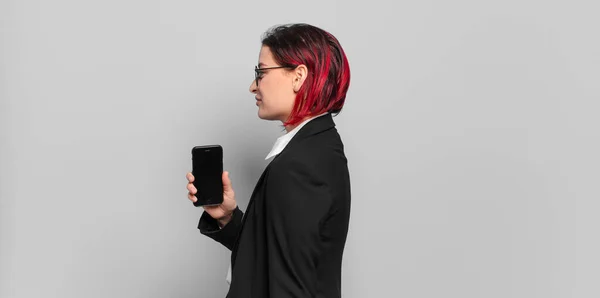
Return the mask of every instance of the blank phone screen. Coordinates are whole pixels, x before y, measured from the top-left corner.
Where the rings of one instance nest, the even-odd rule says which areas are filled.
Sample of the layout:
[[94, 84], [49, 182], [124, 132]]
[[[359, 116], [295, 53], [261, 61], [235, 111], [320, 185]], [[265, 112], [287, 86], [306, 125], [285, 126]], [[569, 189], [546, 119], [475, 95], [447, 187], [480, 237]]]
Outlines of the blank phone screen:
[[194, 176], [194, 183], [193, 183], [197, 190], [196, 196], [198, 200], [194, 205], [198, 206], [205, 205], [216, 205], [222, 203], [223, 195], [222, 176], [223, 166], [222, 162], [223, 154], [222, 148], [217, 145], [213, 146], [203, 146], [195, 147], [192, 151], [193, 168], [192, 173]]

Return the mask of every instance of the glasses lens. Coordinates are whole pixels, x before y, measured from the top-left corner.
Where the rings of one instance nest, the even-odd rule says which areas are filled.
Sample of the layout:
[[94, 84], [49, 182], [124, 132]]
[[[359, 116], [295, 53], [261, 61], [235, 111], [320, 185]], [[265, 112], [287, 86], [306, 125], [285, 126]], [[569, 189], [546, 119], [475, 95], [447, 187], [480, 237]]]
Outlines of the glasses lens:
[[256, 65], [255, 68], [255, 79], [256, 87], [258, 87], [259, 73], [258, 67]]

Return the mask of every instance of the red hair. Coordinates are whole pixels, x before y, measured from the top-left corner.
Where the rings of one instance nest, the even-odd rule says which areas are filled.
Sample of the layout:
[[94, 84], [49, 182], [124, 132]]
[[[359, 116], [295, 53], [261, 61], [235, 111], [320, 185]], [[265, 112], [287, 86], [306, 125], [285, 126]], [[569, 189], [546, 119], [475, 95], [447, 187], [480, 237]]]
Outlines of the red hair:
[[314, 26], [306, 24], [294, 24], [274, 27], [265, 33], [262, 44], [270, 49], [276, 62], [283, 66], [293, 68], [304, 63], [308, 70], [307, 77], [297, 93], [293, 109], [284, 126], [299, 124], [305, 117], [315, 116], [325, 112], [329, 112], [337, 115], [342, 110], [345, 100], [350, 81], [350, 72], [348, 60], [339, 42], [332, 34]]

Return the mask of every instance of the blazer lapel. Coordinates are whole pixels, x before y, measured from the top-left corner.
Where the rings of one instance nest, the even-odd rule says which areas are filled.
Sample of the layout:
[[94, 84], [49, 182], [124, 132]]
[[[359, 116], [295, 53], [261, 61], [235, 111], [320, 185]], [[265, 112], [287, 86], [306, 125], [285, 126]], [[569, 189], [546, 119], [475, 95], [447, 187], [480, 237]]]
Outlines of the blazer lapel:
[[232, 268], [233, 268], [237, 254], [240, 237], [244, 229], [246, 220], [247, 220], [250, 211], [255, 199], [257, 192], [262, 186], [264, 182], [265, 177], [269, 169], [269, 166], [267, 166], [260, 177], [254, 189], [249, 202], [246, 208], [246, 211], [242, 219], [242, 225], [237, 237], [236, 241], [232, 250], [231, 260]]

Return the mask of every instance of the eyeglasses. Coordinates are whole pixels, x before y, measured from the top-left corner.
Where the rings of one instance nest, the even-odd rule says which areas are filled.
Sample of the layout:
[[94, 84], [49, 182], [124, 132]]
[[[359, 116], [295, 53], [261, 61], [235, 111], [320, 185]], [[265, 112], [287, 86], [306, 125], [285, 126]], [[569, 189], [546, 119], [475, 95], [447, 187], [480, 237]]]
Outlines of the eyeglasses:
[[265, 70], [275, 69], [284, 68], [293, 69], [297, 67], [295, 66], [282, 66], [272, 67], [262, 68], [258, 68], [258, 66], [255, 66], [255, 79], [256, 87], [258, 87], [258, 83], [261, 78], [261, 74], [263, 74]]

